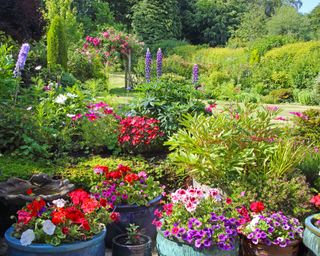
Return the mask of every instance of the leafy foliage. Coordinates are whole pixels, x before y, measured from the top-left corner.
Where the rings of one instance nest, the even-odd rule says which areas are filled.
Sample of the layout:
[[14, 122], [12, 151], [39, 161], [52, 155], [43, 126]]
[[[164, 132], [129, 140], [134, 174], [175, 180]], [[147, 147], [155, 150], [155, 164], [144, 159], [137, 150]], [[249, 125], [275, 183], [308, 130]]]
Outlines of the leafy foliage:
[[161, 40], [168, 39], [172, 39], [179, 38], [181, 33], [181, 23], [179, 15], [178, 2], [177, 0], [143, 0], [134, 6], [133, 23], [132, 21], [133, 28], [138, 35], [147, 45], [151, 45]]

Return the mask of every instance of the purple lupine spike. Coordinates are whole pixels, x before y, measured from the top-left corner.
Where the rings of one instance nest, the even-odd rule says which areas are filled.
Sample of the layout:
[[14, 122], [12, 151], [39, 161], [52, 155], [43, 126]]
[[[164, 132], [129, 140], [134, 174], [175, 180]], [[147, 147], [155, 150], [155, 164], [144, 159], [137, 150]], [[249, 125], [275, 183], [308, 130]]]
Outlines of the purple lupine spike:
[[159, 48], [157, 52], [157, 78], [160, 78], [162, 75], [162, 64], [163, 56], [161, 48]]
[[199, 68], [197, 64], [194, 64], [193, 69], [193, 84], [197, 84], [199, 79]]
[[21, 76], [21, 72], [24, 68], [27, 57], [30, 49], [30, 45], [26, 43], [21, 46], [21, 48], [18, 57], [14, 71], [14, 76], [16, 77]]
[[151, 72], [152, 56], [150, 51], [148, 47], [146, 54], [145, 63], [145, 73], [146, 81], [149, 82], [150, 82], [151, 78]]

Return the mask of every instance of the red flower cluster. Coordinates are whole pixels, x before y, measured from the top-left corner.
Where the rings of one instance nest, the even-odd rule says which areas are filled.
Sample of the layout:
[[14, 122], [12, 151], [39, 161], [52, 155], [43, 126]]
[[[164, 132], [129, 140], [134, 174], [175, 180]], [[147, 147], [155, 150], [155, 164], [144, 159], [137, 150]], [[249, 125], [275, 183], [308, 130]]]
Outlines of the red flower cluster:
[[143, 117], [135, 116], [133, 117], [128, 117], [124, 119], [120, 122], [120, 134], [118, 137], [118, 142], [122, 145], [126, 144], [129, 146], [137, 147], [143, 145], [149, 145], [150, 144], [160, 137], [164, 135], [164, 133], [160, 131], [159, 125], [159, 120]]
[[251, 211], [257, 214], [258, 213], [262, 212], [265, 208], [264, 204], [262, 202], [259, 201], [251, 203], [250, 208]]
[[124, 178], [124, 182], [125, 180], [126, 182], [131, 184], [134, 180], [135, 181], [139, 180], [139, 176], [137, 174], [133, 173], [131, 173], [127, 174]]
[[320, 207], [320, 194], [316, 195], [311, 198], [310, 203], [314, 204], [316, 207]]
[[123, 178], [125, 175], [131, 171], [130, 167], [126, 166], [124, 166], [120, 164], [117, 169], [114, 170], [110, 172], [106, 172], [106, 178], [117, 179]]

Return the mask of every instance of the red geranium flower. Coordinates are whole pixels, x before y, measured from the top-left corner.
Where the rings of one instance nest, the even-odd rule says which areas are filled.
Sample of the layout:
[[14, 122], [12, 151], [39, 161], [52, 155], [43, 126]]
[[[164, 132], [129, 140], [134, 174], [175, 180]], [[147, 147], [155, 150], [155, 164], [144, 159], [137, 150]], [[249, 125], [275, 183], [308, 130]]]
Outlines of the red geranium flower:
[[90, 213], [94, 212], [98, 207], [99, 209], [99, 203], [96, 199], [92, 198], [88, 198], [84, 200], [81, 206], [81, 210], [82, 209], [84, 213]]
[[52, 215], [52, 220], [51, 220], [53, 224], [57, 225], [61, 223], [64, 223], [66, 219], [66, 213], [64, 209], [62, 208], [59, 209], [59, 210], [52, 212], [51, 217]]
[[124, 177], [124, 181], [126, 181], [128, 183], [133, 183], [131, 182], [135, 181], [139, 179], [139, 176], [137, 174], [131, 173], [132, 174], [128, 174]]
[[251, 211], [255, 213], [259, 213], [262, 212], [265, 208], [265, 207], [263, 203], [259, 201], [251, 203], [250, 208]]
[[111, 220], [115, 222], [118, 222], [120, 218], [120, 214], [117, 212], [112, 212], [110, 215]]
[[17, 212], [18, 216], [18, 223], [24, 223], [25, 225], [29, 223], [32, 218], [32, 216], [29, 212], [22, 210], [20, 210]]
[[27, 195], [31, 195], [33, 192], [31, 188], [30, 188], [28, 189], [27, 189], [26, 193]]
[[227, 198], [226, 201], [226, 202], [228, 205], [232, 203], [232, 199], [231, 198]]
[[310, 203], [314, 204], [316, 207], [320, 207], [320, 194], [316, 195], [311, 198]]
[[90, 226], [88, 220], [87, 219], [83, 217], [84, 218], [80, 218], [80, 221], [79, 219], [81, 226], [82, 227], [86, 230], [89, 231], [90, 230]]
[[67, 227], [63, 227], [62, 229], [62, 233], [66, 235], [69, 233], [69, 228]]
[[71, 198], [72, 202], [74, 205], [78, 205], [82, 203], [85, 199], [90, 198], [90, 194], [85, 191], [81, 189], [76, 189], [78, 190], [75, 190], [69, 193], [69, 195]]

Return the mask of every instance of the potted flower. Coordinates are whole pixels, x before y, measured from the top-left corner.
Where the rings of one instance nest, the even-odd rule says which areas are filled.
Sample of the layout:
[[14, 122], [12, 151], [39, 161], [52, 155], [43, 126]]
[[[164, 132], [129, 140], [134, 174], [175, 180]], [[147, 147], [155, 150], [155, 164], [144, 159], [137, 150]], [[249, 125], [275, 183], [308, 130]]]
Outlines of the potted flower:
[[152, 177], [147, 175], [144, 171], [136, 173], [128, 166], [120, 165], [114, 170], [109, 170], [108, 166], [96, 166], [93, 171], [100, 176], [100, 181], [96, 185], [92, 187], [91, 191], [97, 200], [106, 200], [111, 207], [120, 214], [119, 220], [117, 223], [113, 223], [107, 226], [108, 232], [106, 240], [108, 246], [112, 246], [112, 238], [118, 235], [126, 233], [126, 229], [130, 223], [135, 223], [141, 227], [141, 232], [153, 238], [156, 236], [156, 228], [151, 223], [154, 218], [154, 210], [160, 207], [160, 203], [164, 188], [156, 181]]
[[65, 256], [72, 255], [92, 255], [105, 256], [105, 251], [104, 238], [106, 234], [105, 223], [109, 223], [112, 219], [112, 215], [108, 206], [103, 200], [98, 201], [83, 190], [79, 189], [68, 193], [70, 200], [58, 199], [49, 204], [42, 199], [36, 199], [17, 212], [18, 218], [16, 223], [6, 231], [5, 238], [8, 244], [8, 255], [14, 256], [53, 255]]
[[[320, 255], [320, 246], [319, 248], [320, 240], [320, 214], [315, 214], [306, 218], [305, 223], [305, 228], [303, 236], [303, 242], [309, 250], [310, 250], [316, 255]], [[310, 201], [314, 205], [319, 208], [320, 206], [320, 194], [313, 196]]]
[[138, 230], [138, 226], [134, 224], [129, 224], [129, 226], [127, 229], [127, 234], [125, 234], [119, 235], [113, 238], [112, 253], [113, 256], [151, 256], [152, 254], [151, 242], [151, 238], [148, 236], [139, 233]]
[[199, 256], [210, 255], [238, 255], [239, 247], [237, 228], [240, 224], [237, 218], [239, 214], [232, 205], [232, 199], [224, 197], [219, 189], [210, 189], [206, 191], [199, 188], [189, 187], [187, 190], [179, 189], [171, 195], [171, 203], [163, 205], [163, 212], [156, 210], [155, 214], [157, 217], [152, 223], [158, 227], [158, 233], [156, 242], [157, 249], [160, 256], [191, 255]]
[[297, 256], [299, 251], [299, 247], [302, 237], [303, 229], [298, 219], [286, 216], [281, 212], [274, 213], [263, 213], [257, 214], [248, 222], [240, 227], [239, 230], [243, 237], [242, 242], [242, 248], [245, 253], [244, 255], [256, 256], [260, 255], [271, 256], [276, 255], [293, 256]]

